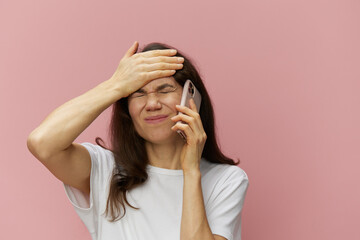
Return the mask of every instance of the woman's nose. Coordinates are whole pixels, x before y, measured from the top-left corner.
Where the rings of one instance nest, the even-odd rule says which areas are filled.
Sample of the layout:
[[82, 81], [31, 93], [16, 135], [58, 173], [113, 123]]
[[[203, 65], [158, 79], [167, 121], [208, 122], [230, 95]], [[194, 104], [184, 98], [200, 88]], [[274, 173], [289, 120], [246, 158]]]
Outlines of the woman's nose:
[[149, 94], [147, 95], [146, 104], [146, 110], [156, 110], [161, 109], [161, 102], [160, 104], [159, 99], [157, 95], [158, 94]]

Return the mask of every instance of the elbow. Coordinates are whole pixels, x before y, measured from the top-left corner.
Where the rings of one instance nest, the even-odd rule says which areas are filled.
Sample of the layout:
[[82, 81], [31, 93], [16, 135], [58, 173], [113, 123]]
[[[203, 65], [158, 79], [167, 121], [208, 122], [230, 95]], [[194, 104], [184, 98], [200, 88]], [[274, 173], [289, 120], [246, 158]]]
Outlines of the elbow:
[[43, 161], [49, 157], [48, 155], [41, 146], [43, 146], [42, 142], [44, 141], [39, 137], [32, 133], [28, 136], [27, 141], [27, 146], [28, 150], [32, 153], [32, 155], [36, 157], [38, 160]]

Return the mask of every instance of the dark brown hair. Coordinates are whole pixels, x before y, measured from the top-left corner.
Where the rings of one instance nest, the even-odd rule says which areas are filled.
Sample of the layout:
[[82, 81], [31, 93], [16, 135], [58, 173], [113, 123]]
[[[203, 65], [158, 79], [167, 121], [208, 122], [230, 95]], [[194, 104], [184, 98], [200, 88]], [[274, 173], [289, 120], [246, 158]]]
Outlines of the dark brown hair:
[[[112, 150], [115, 160], [115, 167], [112, 174], [108, 199], [107, 198], [106, 216], [111, 215], [110, 221], [113, 222], [118, 220], [125, 216], [126, 212], [124, 201], [129, 206], [135, 209], [140, 209], [130, 205], [126, 197], [126, 192], [144, 183], [148, 178], [146, 167], [148, 163], [148, 158], [145, 146], [145, 140], [137, 134], [128, 110], [128, 105], [127, 98], [122, 98], [113, 104], [113, 108], [111, 122], [109, 130], [112, 146]], [[202, 97], [201, 107], [199, 113], [202, 121], [203, 127], [207, 137], [203, 151], [202, 156], [205, 160], [214, 163], [234, 165], [238, 165], [240, 161], [236, 162], [224, 155], [219, 148], [216, 139], [214, 114], [212, 104], [210, 98], [202, 80], [198, 72], [188, 57], [184, 56], [178, 49], [176, 56], [180, 56], [184, 58], [183, 68], [177, 71], [173, 76], [182, 87], [187, 79], [191, 80], [199, 91]], [[147, 45], [143, 48], [141, 52], [160, 49], [177, 49], [165, 44], [155, 42]], [[103, 140], [97, 136], [96, 143], [106, 149], [108, 149], [99, 142]], [[120, 206], [124, 209], [124, 214], [120, 218]]]

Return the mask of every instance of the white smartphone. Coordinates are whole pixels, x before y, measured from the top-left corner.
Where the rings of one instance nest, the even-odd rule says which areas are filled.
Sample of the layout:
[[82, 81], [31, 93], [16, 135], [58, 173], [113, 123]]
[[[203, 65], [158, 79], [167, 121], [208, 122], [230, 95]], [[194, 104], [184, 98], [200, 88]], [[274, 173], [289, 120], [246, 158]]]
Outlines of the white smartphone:
[[[190, 108], [190, 106], [189, 102], [190, 98], [193, 98], [198, 112], [199, 112], [201, 103], [201, 96], [199, 92], [196, 88], [194, 84], [188, 79], [184, 84], [182, 96], [180, 104], [181, 106], [185, 106]], [[182, 130], [178, 130], [177, 132], [186, 142], [186, 135]], [[180, 112], [179, 112], [178, 114], [184, 114]], [[180, 122], [184, 123], [183, 121]]]

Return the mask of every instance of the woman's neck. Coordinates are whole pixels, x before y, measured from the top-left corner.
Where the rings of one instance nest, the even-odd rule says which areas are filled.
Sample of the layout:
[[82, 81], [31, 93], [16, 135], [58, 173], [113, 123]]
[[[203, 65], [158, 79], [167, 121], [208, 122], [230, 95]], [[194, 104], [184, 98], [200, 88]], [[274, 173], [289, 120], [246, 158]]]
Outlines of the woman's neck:
[[162, 144], [157, 144], [149, 142], [145, 142], [145, 147], [148, 155], [149, 163], [150, 165], [161, 168], [177, 170], [182, 170], [180, 160], [181, 151], [185, 143], [181, 140], [182, 141], [169, 142]]

